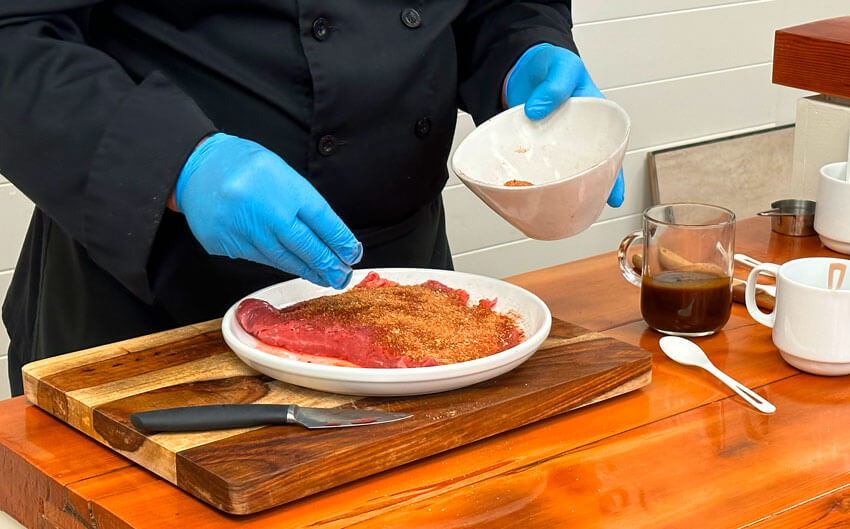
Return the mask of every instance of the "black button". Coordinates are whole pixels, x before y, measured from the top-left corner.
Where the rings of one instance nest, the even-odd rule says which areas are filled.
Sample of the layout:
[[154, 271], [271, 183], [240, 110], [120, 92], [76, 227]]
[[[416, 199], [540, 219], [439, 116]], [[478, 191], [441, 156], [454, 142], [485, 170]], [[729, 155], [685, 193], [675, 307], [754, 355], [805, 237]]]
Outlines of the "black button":
[[319, 41], [323, 41], [327, 39], [329, 35], [330, 28], [328, 19], [323, 17], [319, 17], [314, 20], [312, 27], [312, 34], [315, 39]]
[[405, 26], [412, 28], [418, 28], [421, 24], [421, 16], [419, 12], [415, 9], [411, 8], [405, 8], [401, 14], [401, 19]]
[[418, 137], [422, 138], [426, 136], [430, 133], [432, 126], [432, 122], [430, 118], [426, 116], [418, 120], [417, 121], [414, 128], [415, 133]]
[[329, 156], [335, 153], [338, 149], [339, 143], [336, 137], [332, 135], [325, 135], [320, 138], [318, 144], [318, 150], [321, 155], [325, 156]]

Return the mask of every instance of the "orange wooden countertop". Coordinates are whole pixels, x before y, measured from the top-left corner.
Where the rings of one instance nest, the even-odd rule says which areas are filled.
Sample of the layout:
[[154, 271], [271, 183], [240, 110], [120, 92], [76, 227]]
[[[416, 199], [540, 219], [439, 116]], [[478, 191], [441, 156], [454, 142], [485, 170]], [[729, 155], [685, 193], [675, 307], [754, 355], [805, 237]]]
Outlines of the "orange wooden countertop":
[[[184, 493], [19, 398], [0, 402], [0, 508], [29, 527], [88, 529], [154, 528], [159, 529], [214, 528], [459, 528], [642, 527], [733, 528], [827, 527], [850, 523], [850, 384], [847, 377], [831, 378], [803, 374], [782, 361], [766, 328], [755, 323], [738, 303], [722, 333], [698, 340], [718, 367], [769, 399], [779, 409], [771, 417], [757, 412], [710, 375], [698, 369], [677, 365], [659, 353], [657, 333], [649, 330], [639, 317], [639, 291], [620, 276], [615, 255], [611, 253], [510, 278], [543, 298], [555, 316], [643, 347], [653, 352], [653, 382], [641, 390], [476, 443], [246, 518], [226, 515]], [[823, 248], [816, 237], [792, 238], [771, 233], [768, 217], [740, 221], [736, 249], [762, 261], [782, 262], [798, 256], [837, 255]], [[745, 269], [738, 268], [736, 276], [745, 277]]]

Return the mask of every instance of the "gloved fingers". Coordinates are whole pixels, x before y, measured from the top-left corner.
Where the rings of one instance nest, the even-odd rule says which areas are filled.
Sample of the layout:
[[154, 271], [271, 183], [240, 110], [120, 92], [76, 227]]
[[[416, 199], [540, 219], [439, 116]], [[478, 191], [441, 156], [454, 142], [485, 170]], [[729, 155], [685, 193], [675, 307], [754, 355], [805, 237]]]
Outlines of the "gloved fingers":
[[363, 253], [363, 246], [320, 194], [311, 187], [309, 191], [313, 196], [308, 198], [298, 213], [298, 218], [308, 227], [310, 232], [322, 240], [322, 246], [326, 246], [347, 265], [353, 265], [361, 260]]
[[545, 78], [532, 92], [525, 104], [525, 115], [531, 119], [536, 120], [544, 118], [569, 98], [581, 83], [580, 76], [586, 73], [580, 61], [556, 61], [550, 67]]
[[293, 222], [285, 231], [274, 230], [278, 241], [292, 254], [318, 274], [323, 276], [332, 287], [340, 289], [347, 285], [352, 275], [352, 268], [345, 263], [305, 224], [298, 219]]
[[624, 179], [622, 167], [618, 173], [618, 175], [613, 188], [607, 200], [608, 205], [612, 207], [620, 207], [624, 200]]
[[598, 88], [588, 75], [585, 80], [579, 84], [573, 92], [572, 96], [577, 97], [596, 97], [605, 99], [604, 95]]
[[327, 278], [313, 269], [309, 265], [293, 254], [280, 243], [274, 234], [267, 232], [261, 237], [256, 239], [251, 247], [246, 249], [244, 258], [296, 275], [318, 285], [327, 287], [331, 285]]

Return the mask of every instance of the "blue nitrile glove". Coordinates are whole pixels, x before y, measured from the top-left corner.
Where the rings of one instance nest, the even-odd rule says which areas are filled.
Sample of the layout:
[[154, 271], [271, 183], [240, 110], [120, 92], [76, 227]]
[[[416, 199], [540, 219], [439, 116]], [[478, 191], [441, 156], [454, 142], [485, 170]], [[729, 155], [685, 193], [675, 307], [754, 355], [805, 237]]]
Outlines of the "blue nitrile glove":
[[361, 259], [363, 248], [351, 232], [312, 185], [278, 156], [255, 142], [218, 132], [204, 140], [189, 157], [179, 176], [175, 190], [176, 206], [183, 212], [194, 235], [208, 253], [249, 260], [268, 265], [299, 276], [319, 285], [342, 288], [349, 282], [352, 272], [351, 266]]
[[[596, 87], [579, 56], [567, 49], [544, 43], [531, 47], [521, 56], [508, 76], [505, 85], [505, 100], [509, 108], [525, 103], [525, 115], [531, 119], [536, 120], [544, 118], [570, 97], [577, 96], [605, 98], [600, 90]], [[608, 199], [608, 204], [613, 207], [619, 207], [624, 199], [624, 182], [621, 168], [614, 186]]]

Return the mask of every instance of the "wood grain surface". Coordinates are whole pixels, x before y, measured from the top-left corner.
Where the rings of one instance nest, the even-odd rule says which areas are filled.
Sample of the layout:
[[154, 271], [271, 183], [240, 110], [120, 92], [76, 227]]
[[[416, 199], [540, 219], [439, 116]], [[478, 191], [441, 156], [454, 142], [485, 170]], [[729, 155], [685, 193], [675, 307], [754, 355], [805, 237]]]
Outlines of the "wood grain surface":
[[[30, 528], [179, 529], [198, 527], [214, 529], [305, 528], [315, 529], [460, 528], [604, 527], [609, 528], [801, 528], [850, 526], [850, 440], [848, 377], [832, 378], [804, 375], [783, 362], [771, 340], [770, 330], [755, 323], [740, 305], [734, 304], [730, 320], [721, 332], [698, 341], [716, 365], [778, 406], [775, 415], [763, 416], [702, 370], [681, 366], [667, 359], [657, 346], [659, 336], [640, 320], [638, 290], [620, 277], [614, 253], [510, 278], [543, 298], [555, 316], [653, 352], [652, 383], [636, 391], [515, 429], [250, 516], [231, 516], [214, 509], [19, 398], [0, 402], [0, 507]], [[767, 217], [738, 222], [736, 250], [763, 261], [781, 263], [796, 257], [836, 254], [822, 247], [816, 237], [792, 238], [772, 233]], [[745, 277], [747, 270], [738, 266], [735, 277]]]
[[[67, 423], [206, 502], [229, 513], [248, 514], [289, 502], [345, 483], [642, 387], [651, 380], [650, 352], [562, 321], [555, 320], [549, 337], [531, 359], [503, 376], [460, 390], [424, 396], [397, 398], [367, 398], [323, 393], [284, 383], [260, 374], [241, 362], [223, 342], [218, 320], [39, 361], [24, 367], [24, 387], [30, 401]], [[202, 432], [145, 434], [137, 430], [128, 419], [132, 413], [169, 407], [231, 403], [284, 403], [327, 408], [346, 407], [406, 412], [414, 416], [408, 420], [365, 427], [311, 431], [297, 426], [271, 426]]]
[[817, 21], [779, 30], [775, 33], [773, 64], [773, 82], [779, 84], [845, 98], [850, 98], [850, 16]]

